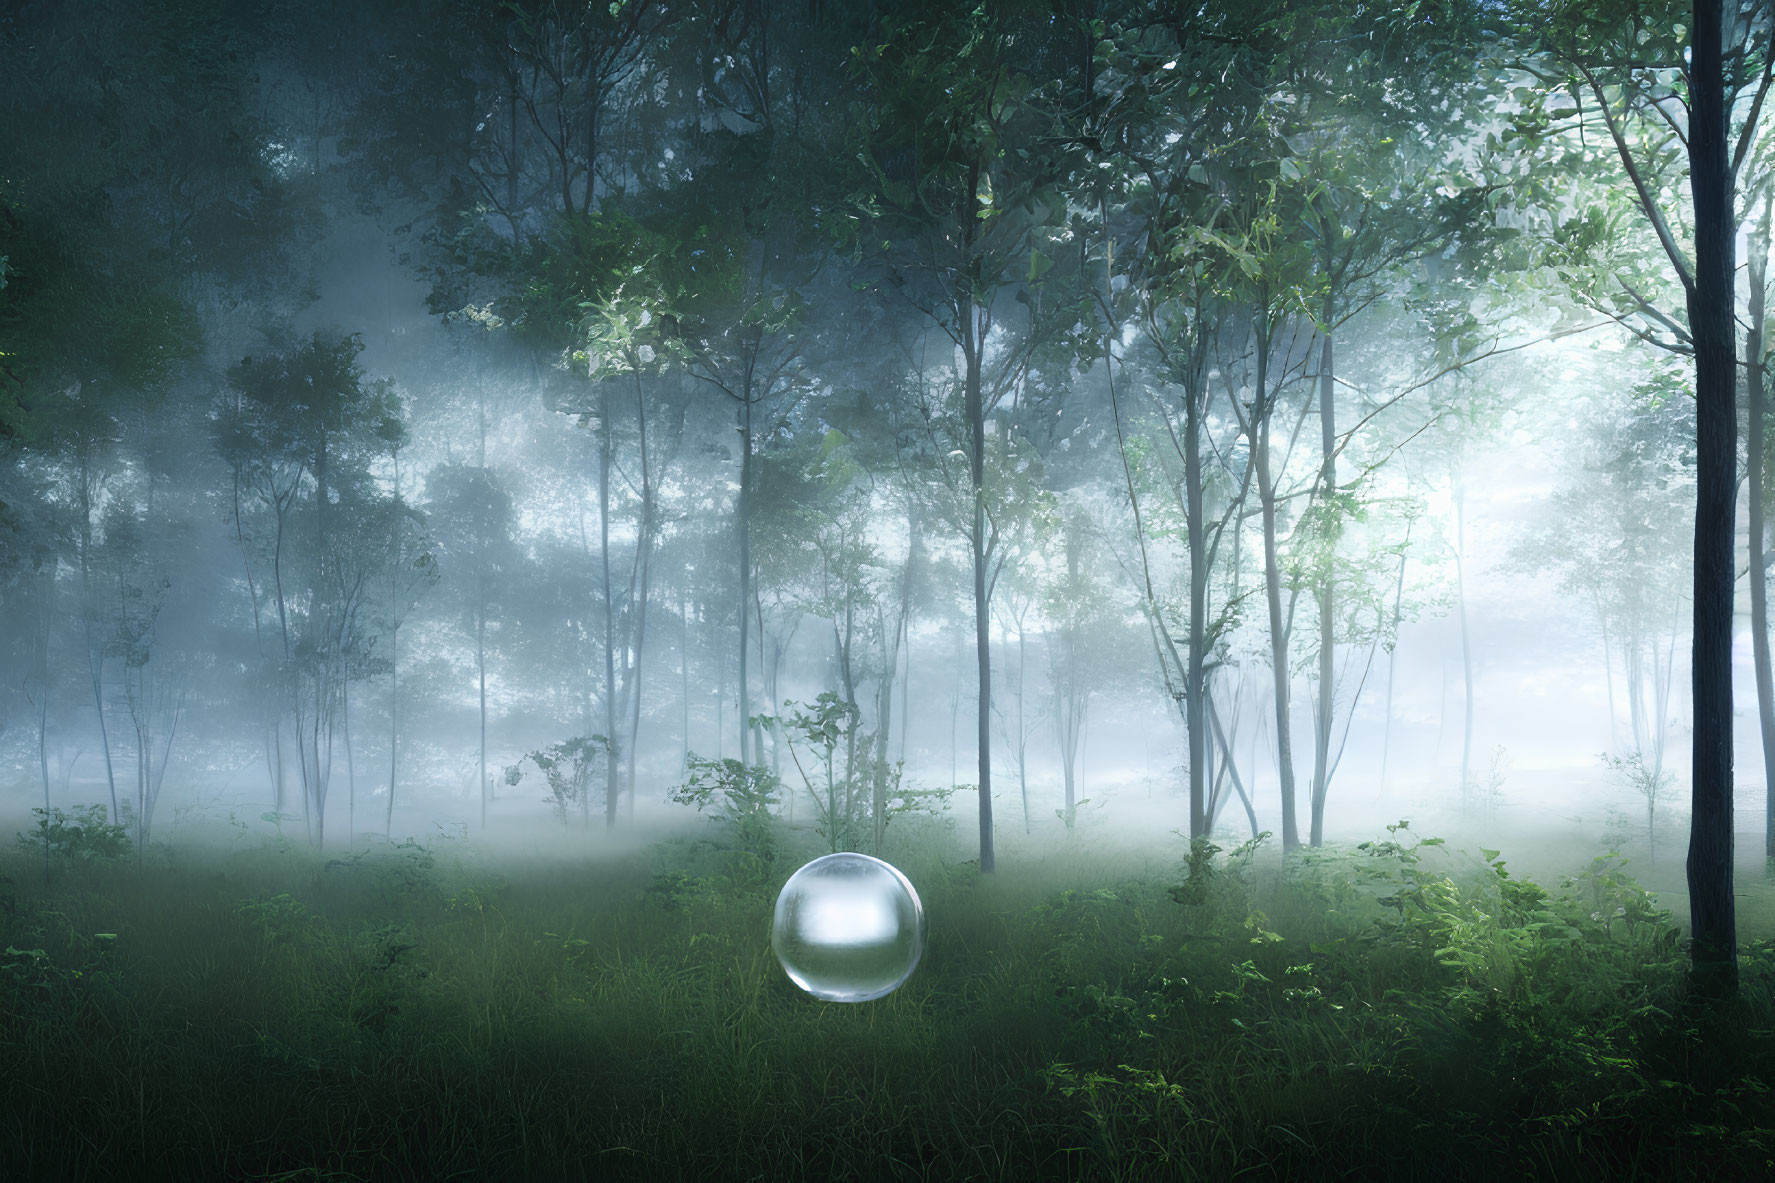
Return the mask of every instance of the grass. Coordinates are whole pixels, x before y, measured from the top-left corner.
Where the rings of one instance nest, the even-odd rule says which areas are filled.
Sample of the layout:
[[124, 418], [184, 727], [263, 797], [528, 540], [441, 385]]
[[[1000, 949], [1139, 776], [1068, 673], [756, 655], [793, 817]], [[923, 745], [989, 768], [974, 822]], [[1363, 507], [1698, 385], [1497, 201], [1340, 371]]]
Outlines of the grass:
[[989, 876], [930, 854], [897, 859], [920, 889], [931, 923], [924, 964], [901, 991], [870, 1005], [821, 1004], [799, 993], [777, 968], [768, 946], [769, 900], [803, 854], [674, 841], [592, 862], [562, 857], [499, 861], [461, 841], [382, 847], [344, 859], [277, 843], [153, 854], [146, 863], [68, 856], [45, 887], [41, 855], [15, 854], [0, 870], [0, 1133], [9, 1179], [1109, 1179], [1553, 1176], [1604, 1179], [1767, 1175], [1775, 1148], [1775, 1105], [1765, 1087], [1775, 1050], [1775, 958], [1765, 943], [1747, 948], [1740, 997], [1721, 1007], [1686, 1002], [1675, 926], [1610, 858], [1544, 890], [1513, 878], [1494, 857], [1458, 855], [1401, 830], [1367, 847], [1289, 861], [1252, 849], [1157, 860], [1105, 849], [1061, 849]]

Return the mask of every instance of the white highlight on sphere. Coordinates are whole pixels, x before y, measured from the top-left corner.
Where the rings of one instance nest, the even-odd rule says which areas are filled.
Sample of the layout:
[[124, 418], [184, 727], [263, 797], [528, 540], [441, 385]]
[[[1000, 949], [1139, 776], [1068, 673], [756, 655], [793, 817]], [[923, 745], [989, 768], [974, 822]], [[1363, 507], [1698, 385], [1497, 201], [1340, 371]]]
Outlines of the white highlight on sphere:
[[925, 918], [919, 897], [907, 877], [887, 862], [861, 853], [842, 852], [819, 857], [797, 870], [784, 885], [776, 901], [772, 926], [772, 948], [788, 977], [805, 992], [823, 1001], [862, 1002], [886, 996], [905, 982], [917, 966], [925, 941]]

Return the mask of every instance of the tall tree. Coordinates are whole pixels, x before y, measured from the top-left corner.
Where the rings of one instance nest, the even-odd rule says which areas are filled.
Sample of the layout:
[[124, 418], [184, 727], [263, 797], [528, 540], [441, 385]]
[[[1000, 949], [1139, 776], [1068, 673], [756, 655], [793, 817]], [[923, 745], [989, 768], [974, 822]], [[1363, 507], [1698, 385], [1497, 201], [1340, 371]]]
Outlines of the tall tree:
[[[387, 424], [400, 418], [399, 400], [386, 382], [369, 381], [356, 360], [364, 345], [358, 337], [317, 330], [308, 340], [245, 359], [229, 370], [229, 391], [215, 411], [213, 440], [217, 453], [257, 499], [260, 514], [252, 532], [239, 534], [249, 572], [256, 561], [269, 567], [268, 578], [248, 580], [248, 596], [267, 599], [276, 621], [275, 651], [267, 657], [283, 697], [284, 717], [292, 733], [310, 841], [323, 842], [334, 742], [342, 727], [346, 683], [364, 675], [369, 623], [364, 611], [380, 556], [364, 546], [363, 524], [376, 498], [368, 469], [384, 453]], [[273, 776], [283, 775], [280, 744]]]
[[855, 58], [866, 102], [857, 157], [867, 168], [855, 200], [858, 244], [884, 243], [889, 287], [902, 293], [949, 341], [955, 350], [955, 449], [966, 461], [964, 530], [971, 560], [974, 646], [977, 675], [976, 729], [981, 872], [993, 871], [991, 585], [1001, 539], [987, 482], [988, 427], [997, 408], [1019, 388], [1052, 309], [1034, 291], [1044, 269], [1042, 228], [1060, 217], [1058, 154], [1025, 147], [1042, 118], [1029, 100], [1044, 63], [1063, 48], [1042, 6], [1015, 0], [995, 1], [969, 10], [921, 3], [884, 14]]
[[[1235, 522], [1249, 482], [1237, 476], [1211, 509], [1225, 451], [1213, 437], [1211, 369], [1220, 334], [1234, 315], [1227, 282], [1236, 262], [1224, 239], [1238, 152], [1262, 92], [1242, 82], [1253, 66], [1237, 13], [1160, 7], [1164, 19], [1149, 24], [1136, 13], [1119, 40], [1106, 39], [1099, 51], [1106, 59], [1083, 134], [1109, 162], [1123, 165], [1110, 188], [1100, 167], [1083, 173], [1101, 216], [1105, 375], [1138, 551], [1137, 580], [1164, 686], [1183, 718], [1188, 749], [1190, 837], [1206, 838], [1211, 822], [1210, 655], [1219, 633], [1211, 604], [1211, 577], [1228, 524]], [[1181, 648], [1167, 621], [1141, 503], [1140, 464], [1131, 462], [1124, 407], [1127, 376], [1117, 374], [1114, 346], [1128, 317], [1137, 318], [1164, 389], [1152, 407], [1165, 449], [1175, 460], [1175, 478], [1162, 482], [1174, 495], [1186, 552], [1188, 596]], [[1169, 511], [1147, 499], [1146, 516]], [[1197, 80], [1215, 75], [1223, 82], [1205, 87]], [[1118, 280], [1126, 292], [1117, 302]]]
[[[1734, 288], [1735, 238], [1740, 226], [1736, 195], [1742, 169], [1754, 158], [1763, 109], [1775, 72], [1770, 36], [1775, 13], [1763, 0], [1696, 0], [1688, 12], [1671, 3], [1632, 0], [1600, 9], [1569, 2], [1524, 6], [1525, 40], [1546, 57], [1541, 72], [1564, 94], [1581, 98], [1578, 109], [1563, 108], [1557, 115], [1597, 123], [1666, 266], [1665, 291], [1646, 291], [1631, 273], [1616, 273], [1604, 293], [1615, 302], [1614, 314], [1644, 339], [1695, 356], [1696, 496], [1691, 684], [1693, 723], [1690, 848], [1687, 867], [1691, 905], [1692, 959], [1696, 983], [1709, 992], [1735, 989], [1737, 969], [1732, 840], [1731, 625], [1733, 611], [1737, 425], [1737, 368]], [[1672, 277], [1681, 294], [1680, 308], [1665, 299]]]
[[[1687, 866], [1695, 971], [1708, 990], [1732, 990], [1737, 984], [1737, 951], [1733, 881], [1731, 648], [1735, 575], [1735, 500], [1737, 484], [1737, 390], [1734, 293], [1736, 213], [1734, 206], [1734, 174], [1757, 123], [1753, 112], [1734, 160], [1725, 54], [1761, 53], [1759, 101], [1775, 65], [1775, 48], [1768, 45], [1767, 13], [1755, 29], [1762, 44], [1753, 47], [1740, 29], [1727, 26], [1722, 0], [1695, 0], [1688, 77], [1690, 187], [1694, 209], [1695, 256], [1692, 275], [1685, 277], [1689, 330], [1695, 343], [1697, 424], [1692, 680], [1694, 715], [1691, 834]], [[1681, 267], [1681, 255], [1674, 249], [1671, 257]]]
[[457, 588], [457, 607], [473, 647], [479, 731], [477, 750], [480, 820], [484, 829], [491, 786], [487, 773], [487, 633], [497, 616], [507, 585], [512, 579], [516, 556], [511, 544], [513, 507], [510, 494], [496, 473], [483, 466], [454, 463], [438, 467], [427, 475], [428, 513], [445, 561], [464, 574]]
[[386, 564], [380, 600], [381, 626], [388, 639], [389, 709], [389, 775], [384, 814], [384, 835], [391, 838], [393, 814], [399, 780], [400, 724], [400, 632], [420, 599], [434, 588], [440, 578], [434, 543], [427, 534], [422, 514], [405, 499], [400, 456], [407, 438], [404, 426], [396, 421], [386, 422], [380, 434], [390, 456], [390, 494], [384, 503], [383, 524]]

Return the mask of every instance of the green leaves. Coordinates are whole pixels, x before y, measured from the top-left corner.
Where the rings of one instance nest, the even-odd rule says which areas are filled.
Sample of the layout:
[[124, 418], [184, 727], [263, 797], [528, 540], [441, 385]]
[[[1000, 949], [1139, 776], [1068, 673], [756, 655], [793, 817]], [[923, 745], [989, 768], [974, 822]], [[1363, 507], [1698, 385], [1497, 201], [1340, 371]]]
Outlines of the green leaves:
[[845, 701], [835, 691], [826, 691], [819, 694], [810, 709], [790, 701], [783, 704], [792, 711], [786, 725], [802, 742], [816, 749], [823, 759], [829, 758], [843, 738], [860, 719], [861, 713], [857, 704]]
[[32, 831], [17, 833], [16, 838], [21, 853], [39, 858], [52, 857], [71, 865], [115, 861], [128, 856], [133, 848], [128, 826], [110, 823], [105, 806], [100, 805], [81, 805], [70, 810], [34, 808], [30, 812], [36, 820]]
[[706, 814], [725, 831], [730, 843], [729, 874], [738, 884], [749, 889], [766, 885], [780, 848], [772, 808], [778, 803], [781, 786], [776, 776], [764, 765], [746, 766], [734, 758], [712, 759], [690, 754], [686, 781], [668, 791], [668, 798], [675, 803], [689, 805]]
[[[544, 801], [553, 807], [562, 823], [566, 824], [570, 810], [577, 807], [583, 811], [588, 810], [593, 778], [599, 763], [608, 753], [609, 742], [605, 736], [593, 734], [577, 736], [527, 753], [524, 758], [542, 772], [550, 790]], [[521, 761], [504, 769], [504, 781], [513, 787], [521, 782], [523, 775]]]

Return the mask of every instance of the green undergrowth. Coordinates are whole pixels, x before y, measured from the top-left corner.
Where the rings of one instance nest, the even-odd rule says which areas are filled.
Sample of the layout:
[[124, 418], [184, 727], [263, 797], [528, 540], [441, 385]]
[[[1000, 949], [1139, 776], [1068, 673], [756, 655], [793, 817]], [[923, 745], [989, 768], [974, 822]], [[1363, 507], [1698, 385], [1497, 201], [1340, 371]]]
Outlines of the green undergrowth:
[[802, 996], [775, 966], [767, 938], [772, 895], [806, 852], [782, 835], [734, 849], [688, 839], [607, 860], [495, 860], [462, 841], [380, 846], [351, 856], [305, 854], [288, 845], [53, 864], [21, 850], [0, 866], [0, 1140], [8, 1179], [1120, 1179], [1386, 1177], [1611, 1179], [1766, 1175], [1775, 1145], [1775, 1108], [1765, 1086], [1775, 1053], [1775, 956], [1765, 942], [1746, 947], [1741, 993], [1725, 1005], [1685, 1002], [1679, 930], [1611, 855], [1554, 885], [1516, 879], [1494, 852], [1458, 853], [1401, 827], [1365, 846], [1279, 859], [1265, 847], [1185, 851], [1165, 862], [1080, 846], [981, 877], [973, 865], [914, 856], [898, 860], [920, 890], [931, 923], [925, 961], [905, 987], [882, 1001], [848, 1007]]

